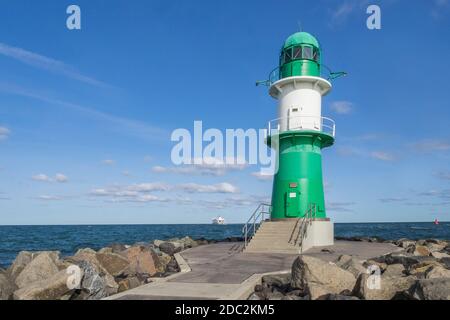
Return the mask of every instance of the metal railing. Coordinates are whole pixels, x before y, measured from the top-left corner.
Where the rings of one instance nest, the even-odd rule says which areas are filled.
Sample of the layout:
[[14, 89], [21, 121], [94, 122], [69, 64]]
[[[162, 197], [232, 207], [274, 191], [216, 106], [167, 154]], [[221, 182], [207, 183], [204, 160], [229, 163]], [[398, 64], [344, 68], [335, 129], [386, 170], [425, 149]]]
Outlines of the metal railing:
[[274, 119], [268, 122], [267, 130], [268, 128], [267, 134], [271, 135], [272, 130], [281, 131], [291, 131], [314, 130], [319, 131], [330, 135], [335, 137], [336, 131], [336, 126], [334, 120], [326, 117], [302, 116], [293, 116], [289, 117], [285, 117]]
[[247, 246], [249, 241], [255, 234], [258, 229], [265, 220], [266, 215], [270, 216], [271, 205], [264, 203], [260, 203], [256, 209], [245, 224], [242, 230], [242, 232], [244, 239], [244, 250]]
[[[297, 235], [294, 242], [294, 245], [298, 245], [302, 251], [303, 244], [303, 240], [306, 238], [308, 231], [309, 226], [311, 225], [313, 220], [315, 219], [317, 211], [317, 205], [314, 203], [310, 203], [309, 206], [308, 210], [306, 211], [304, 216], [299, 218], [297, 222], [296, 227], [299, 225], [299, 227]], [[292, 242], [292, 237], [291, 235], [291, 239], [289, 242], [293, 243]]]
[[[331, 71], [331, 69], [326, 66], [322, 64], [320, 66], [320, 73], [319, 77], [326, 79], [327, 81], [331, 81], [342, 76], [344, 76], [348, 74], [345, 72], [335, 72]], [[281, 80], [280, 67], [275, 67], [277, 68], [273, 69], [269, 75], [269, 79], [265, 81], [262, 81], [256, 84], [263, 84], [269, 86], [278, 81]], [[291, 65], [291, 69], [293, 67], [292, 63]], [[291, 72], [292, 74], [292, 69]]]

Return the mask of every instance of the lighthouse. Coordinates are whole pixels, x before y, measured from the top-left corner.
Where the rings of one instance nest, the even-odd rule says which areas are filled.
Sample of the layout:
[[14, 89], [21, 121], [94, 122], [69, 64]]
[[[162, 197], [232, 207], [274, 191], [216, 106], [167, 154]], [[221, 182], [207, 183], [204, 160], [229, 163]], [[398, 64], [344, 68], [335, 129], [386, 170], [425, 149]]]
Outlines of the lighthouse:
[[332, 146], [335, 140], [335, 124], [333, 120], [322, 116], [322, 97], [328, 94], [332, 87], [331, 82], [321, 76], [322, 62], [322, 53], [319, 41], [313, 36], [306, 32], [297, 32], [287, 38], [280, 52], [279, 66], [271, 73], [269, 95], [278, 101], [277, 118], [269, 122], [269, 132], [276, 132], [268, 135], [267, 144], [277, 152], [277, 171], [274, 176], [271, 206], [271, 220], [295, 219], [303, 217], [310, 220], [311, 229], [310, 234], [313, 246], [319, 246], [332, 245], [334, 237], [333, 225], [326, 214], [322, 169], [322, 149]]
[[[333, 120], [322, 115], [322, 98], [332, 90], [331, 80], [346, 74], [330, 72], [322, 63], [322, 51], [319, 41], [308, 32], [297, 32], [288, 37], [281, 48], [278, 67], [270, 73], [269, 80], [258, 82], [269, 86], [269, 95], [277, 101], [277, 118], [268, 122], [266, 144], [275, 151], [277, 156], [277, 166], [274, 174], [271, 204], [261, 204], [243, 227], [246, 252], [269, 252], [288, 253], [301, 252], [312, 247], [334, 245], [334, 225], [327, 216], [325, 204], [322, 169], [322, 150], [333, 145], [335, 141], [335, 124]], [[328, 72], [327, 78], [321, 75]]]

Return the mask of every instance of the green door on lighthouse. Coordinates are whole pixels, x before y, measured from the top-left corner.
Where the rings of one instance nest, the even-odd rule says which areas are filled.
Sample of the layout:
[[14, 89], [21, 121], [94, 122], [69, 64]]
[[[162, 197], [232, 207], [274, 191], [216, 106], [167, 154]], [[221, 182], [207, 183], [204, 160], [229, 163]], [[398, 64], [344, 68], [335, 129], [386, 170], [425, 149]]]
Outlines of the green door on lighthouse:
[[289, 183], [289, 188], [288, 188], [286, 193], [285, 194], [285, 213], [286, 217], [297, 217], [299, 216], [300, 204], [301, 203], [300, 199], [301, 193], [298, 189], [298, 184], [296, 183]]

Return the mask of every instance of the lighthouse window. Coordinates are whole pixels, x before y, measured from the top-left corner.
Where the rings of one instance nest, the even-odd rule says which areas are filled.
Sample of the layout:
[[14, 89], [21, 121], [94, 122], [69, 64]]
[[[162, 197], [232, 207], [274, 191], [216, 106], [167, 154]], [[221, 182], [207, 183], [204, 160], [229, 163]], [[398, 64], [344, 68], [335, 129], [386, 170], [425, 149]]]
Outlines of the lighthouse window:
[[293, 59], [301, 59], [302, 56], [301, 51], [302, 53], [301, 48], [301, 47], [294, 47], [293, 55]]
[[319, 62], [320, 58], [320, 53], [319, 49], [315, 48], [314, 49], [314, 54], [313, 59], [317, 62]]
[[292, 59], [292, 48], [289, 48], [285, 50], [284, 59], [284, 63], [287, 63], [291, 61]]
[[304, 46], [302, 50], [302, 57], [305, 59], [312, 59], [313, 57], [312, 47], [306, 46]]

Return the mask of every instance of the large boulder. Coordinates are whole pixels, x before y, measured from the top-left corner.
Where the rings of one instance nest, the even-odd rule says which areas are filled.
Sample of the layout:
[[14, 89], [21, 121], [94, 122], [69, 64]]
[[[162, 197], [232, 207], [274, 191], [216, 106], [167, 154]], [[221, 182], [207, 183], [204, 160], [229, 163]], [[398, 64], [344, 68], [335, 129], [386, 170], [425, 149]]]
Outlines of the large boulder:
[[388, 265], [393, 264], [403, 264], [406, 269], [407, 269], [413, 265], [421, 263], [425, 263], [429, 262], [436, 261], [436, 258], [429, 256], [418, 256], [405, 252], [395, 252], [387, 255], [370, 259], [380, 263], [384, 263]]
[[341, 255], [335, 262], [335, 264], [343, 269], [348, 271], [352, 273], [355, 277], [356, 278], [360, 275], [358, 274], [364, 273], [366, 272], [366, 268], [362, 265], [363, 264], [351, 256], [347, 255]]
[[405, 267], [401, 264], [391, 264], [393, 265], [388, 265], [383, 273], [383, 276], [386, 277], [399, 277], [404, 276], [405, 271]]
[[33, 257], [33, 253], [28, 251], [21, 251], [16, 257], [14, 261], [9, 268], [8, 271], [13, 282], [16, 278], [23, 270], [26, 266], [28, 264], [32, 261]]
[[416, 281], [414, 285], [410, 288], [409, 292], [411, 299], [422, 300], [450, 300], [450, 278], [436, 278], [434, 279], [421, 279]]
[[141, 285], [142, 283], [138, 277], [136, 276], [131, 276], [119, 281], [118, 284], [119, 285], [118, 292], [121, 292], [135, 288]]
[[416, 241], [411, 240], [403, 238], [404, 239], [400, 239], [394, 243], [400, 247], [405, 248], [405, 249], [416, 244]]
[[173, 256], [174, 254], [179, 252], [183, 250], [184, 249], [184, 245], [181, 243], [179, 242], [169, 241], [165, 242], [163, 242], [159, 244], [159, 249], [163, 252], [169, 255]]
[[75, 297], [76, 300], [98, 300], [108, 296], [113, 293], [116, 293], [118, 289], [118, 285], [116, 284], [115, 292], [111, 292], [111, 283], [108, 283], [106, 278], [104, 274], [100, 273], [98, 267], [90, 262], [84, 260], [77, 263], [83, 272], [83, 277], [81, 282], [80, 287]]
[[[37, 281], [34, 282], [14, 292], [14, 299], [19, 300], [59, 300], [68, 295], [70, 296], [75, 290], [75, 288], [68, 286], [69, 278], [72, 275], [66, 271], [68, 270], [61, 270], [49, 278]], [[80, 277], [84, 276], [81, 272]]]
[[110, 253], [105, 252], [99, 253], [101, 252], [97, 253], [96, 252], [96, 257], [99, 262], [101, 265], [107, 272], [113, 276], [117, 276], [123, 273], [124, 270], [128, 267], [129, 263], [127, 259], [120, 255], [115, 253], [109, 252]]
[[12, 295], [16, 288], [14, 284], [10, 279], [7, 273], [2, 270], [0, 272], [0, 300], [8, 300], [12, 298]]
[[329, 293], [333, 293], [338, 294], [345, 290], [352, 290], [357, 280], [351, 272], [344, 270], [333, 263], [327, 262], [317, 258], [303, 255], [300, 255], [294, 262], [292, 266], [291, 278], [291, 287], [307, 291], [308, 289], [308, 284], [315, 284], [326, 287]]
[[[77, 251], [77, 252], [74, 256], [66, 258], [66, 262], [80, 266], [82, 268], [87, 268], [87, 271], [85, 273], [88, 278], [91, 274], [93, 276], [94, 273], [100, 276], [105, 284], [106, 288], [105, 289], [106, 294], [109, 295], [117, 293], [118, 288], [118, 284], [116, 283], [114, 278], [102, 264], [97, 258], [97, 254], [94, 250], [90, 249], [82, 249]], [[92, 290], [87, 290], [88, 293], [92, 293]], [[91, 270], [91, 266], [95, 270], [93, 271]], [[90, 294], [88, 294], [88, 298], [90, 299]], [[89, 282], [87, 279], [85, 283]]]
[[20, 288], [24, 287], [36, 281], [47, 279], [59, 272], [58, 267], [55, 262], [57, 258], [54, 253], [46, 252], [41, 252], [27, 264], [16, 278], [15, 283], [19, 289]]
[[445, 278], [449, 278], [450, 280], [450, 270], [438, 265], [435, 265], [428, 269], [425, 273], [425, 277], [426, 279]]
[[179, 242], [183, 243], [184, 248], [193, 248], [198, 246], [198, 243], [190, 237], [187, 236], [180, 239]]
[[356, 296], [361, 299], [370, 300], [390, 300], [402, 297], [405, 291], [407, 290], [414, 284], [415, 278], [411, 276], [403, 277], [398, 277], [380, 276], [378, 285], [376, 281], [372, 282], [370, 277], [375, 277], [377, 275], [361, 274], [358, 278], [354, 289], [352, 295]]
[[413, 254], [416, 256], [430, 256], [431, 253], [427, 246], [422, 246], [416, 245]]
[[159, 260], [157, 253], [152, 249], [147, 248], [142, 246], [134, 246], [125, 250], [120, 254], [128, 260], [129, 264], [124, 273], [128, 275], [146, 274], [152, 276], [159, 272], [164, 272], [163, 267]]
[[450, 255], [449, 254], [445, 252], [441, 252], [435, 251], [436, 252], [431, 252], [431, 254], [434, 258], [439, 259], [446, 258], [450, 258]]

